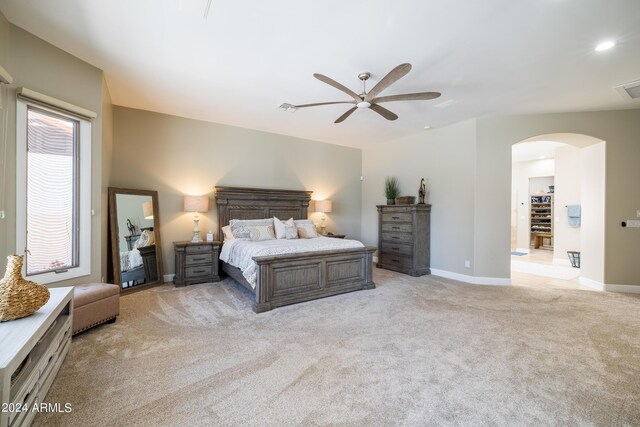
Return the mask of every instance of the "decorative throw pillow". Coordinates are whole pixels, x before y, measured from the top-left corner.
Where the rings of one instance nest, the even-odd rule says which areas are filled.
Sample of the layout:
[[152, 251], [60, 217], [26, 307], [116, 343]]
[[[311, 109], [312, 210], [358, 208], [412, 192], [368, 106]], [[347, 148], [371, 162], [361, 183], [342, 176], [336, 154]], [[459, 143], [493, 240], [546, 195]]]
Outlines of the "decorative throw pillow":
[[319, 237], [314, 223], [310, 220], [297, 220], [293, 222], [296, 224], [299, 238], [314, 238]]
[[290, 240], [291, 239], [297, 239], [298, 237], [298, 230], [296, 226], [294, 225], [290, 225], [285, 226], [285, 238]]
[[291, 228], [292, 226], [296, 233], [296, 239], [297, 237], [297, 228], [296, 230], [295, 225], [293, 217], [286, 221], [281, 220], [276, 217], [273, 218], [274, 223], [275, 233], [277, 239], [281, 239], [290, 238], [292, 237], [287, 237], [286, 232], [287, 227]]
[[231, 228], [231, 231], [235, 239], [243, 239], [247, 240], [251, 239], [250, 230], [251, 227], [260, 226], [273, 226], [274, 223], [272, 218], [267, 219], [249, 220], [231, 220], [229, 224]]
[[234, 238], [233, 233], [232, 235], [231, 227], [228, 225], [222, 228], [223, 235], [224, 237], [224, 241], [231, 240], [235, 239]]
[[251, 241], [255, 241], [272, 240], [276, 238], [274, 231], [274, 226], [270, 225], [258, 225], [256, 226], [249, 227], [250, 231], [250, 237]]

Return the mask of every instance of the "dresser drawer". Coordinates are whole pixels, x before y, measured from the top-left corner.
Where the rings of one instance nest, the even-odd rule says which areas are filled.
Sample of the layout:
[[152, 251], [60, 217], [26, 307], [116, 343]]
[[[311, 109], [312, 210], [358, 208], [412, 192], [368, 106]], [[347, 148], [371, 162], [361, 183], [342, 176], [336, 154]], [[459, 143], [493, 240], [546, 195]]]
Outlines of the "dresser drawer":
[[398, 242], [413, 243], [413, 236], [411, 233], [397, 232], [383, 232], [381, 237], [383, 242], [389, 242], [391, 243]]
[[185, 256], [185, 262], [187, 266], [193, 265], [202, 264], [212, 263], [213, 259], [213, 253], [203, 253], [201, 254], [189, 254]]
[[403, 268], [412, 268], [412, 258], [400, 255], [382, 252], [380, 254], [380, 260], [383, 265], [392, 267]]
[[386, 254], [399, 255], [406, 255], [411, 256], [413, 253], [413, 245], [409, 244], [383, 242], [381, 246], [381, 251]]
[[382, 215], [382, 219], [383, 223], [388, 222], [412, 222], [412, 217], [414, 216], [410, 213], [402, 213], [400, 212], [396, 213], [390, 212], [392, 213], [383, 213]]
[[413, 229], [411, 223], [383, 223], [382, 226], [382, 231], [401, 232], [411, 233]]
[[190, 245], [185, 248], [186, 253], [204, 253], [211, 252], [211, 246], [207, 245]]
[[210, 265], [204, 265], [200, 266], [185, 267], [185, 278], [190, 279], [204, 276], [208, 276], [212, 275], [213, 267]]

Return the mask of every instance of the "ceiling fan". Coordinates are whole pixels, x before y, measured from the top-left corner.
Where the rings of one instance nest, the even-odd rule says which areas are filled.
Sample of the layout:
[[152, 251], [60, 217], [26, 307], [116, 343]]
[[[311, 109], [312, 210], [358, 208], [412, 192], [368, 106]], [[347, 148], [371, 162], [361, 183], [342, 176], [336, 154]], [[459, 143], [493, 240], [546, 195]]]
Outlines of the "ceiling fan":
[[324, 102], [299, 105], [293, 105], [295, 109], [317, 106], [339, 104], [354, 104], [355, 106], [351, 108], [338, 118], [334, 123], [341, 123], [347, 118], [357, 109], [364, 109], [369, 108], [388, 120], [396, 120], [399, 116], [378, 104], [385, 102], [421, 100], [430, 100], [440, 97], [442, 93], [436, 92], [421, 92], [377, 97], [377, 95], [392, 84], [404, 76], [411, 70], [412, 66], [408, 63], [398, 65], [383, 78], [367, 93], [366, 90], [366, 82], [372, 75], [368, 72], [363, 72], [357, 76], [363, 83], [363, 89], [362, 93], [358, 94], [343, 85], [328, 77], [318, 73], [313, 74], [315, 78], [351, 96], [354, 100], [348, 101]]

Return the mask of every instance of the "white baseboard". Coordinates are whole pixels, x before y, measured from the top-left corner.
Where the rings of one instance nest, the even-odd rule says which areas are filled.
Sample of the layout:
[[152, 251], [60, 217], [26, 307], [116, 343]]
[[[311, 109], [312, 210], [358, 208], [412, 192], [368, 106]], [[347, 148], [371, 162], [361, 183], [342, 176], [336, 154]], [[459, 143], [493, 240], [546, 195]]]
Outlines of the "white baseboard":
[[471, 276], [432, 268], [431, 271], [432, 274], [438, 276], [472, 284], [483, 285], [489, 285], [508, 286], [512, 284], [511, 279], [505, 278], [499, 278], [483, 277]]
[[176, 274], [165, 274], [164, 277], [164, 281], [165, 283], [169, 282], [173, 282], [175, 275]]
[[530, 253], [530, 249], [528, 248], [517, 248], [516, 247], [515, 252], [519, 252], [528, 254]]
[[580, 277], [579, 280], [580, 287], [584, 289], [598, 291], [605, 291], [605, 286], [603, 283], [584, 277]]
[[566, 266], [571, 267], [571, 263], [568, 259], [560, 258], [553, 258], [553, 264], [558, 265]]
[[629, 285], [607, 284], [583, 277], [580, 277], [579, 282], [582, 288], [590, 290], [601, 291], [613, 292], [620, 293], [627, 293], [640, 294], [640, 285]]

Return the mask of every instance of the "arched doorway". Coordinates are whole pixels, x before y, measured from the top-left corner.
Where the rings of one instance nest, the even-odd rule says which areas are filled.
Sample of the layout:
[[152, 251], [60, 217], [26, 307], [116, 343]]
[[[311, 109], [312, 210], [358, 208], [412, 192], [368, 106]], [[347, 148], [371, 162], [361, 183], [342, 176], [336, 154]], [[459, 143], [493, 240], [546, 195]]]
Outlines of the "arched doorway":
[[[601, 282], [604, 275], [604, 257], [605, 155], [605, 142], [592, 136], [574, 133], [555, 133], [535, 136], [515, 143], [512, 147], [511, 255], [511, 278], [514, 285], [541, 287], [564, 287], [568, 288], [587, 287], [594, 281]], [[580, 254], [580, 269], [572, 268], [568, 251]]]

